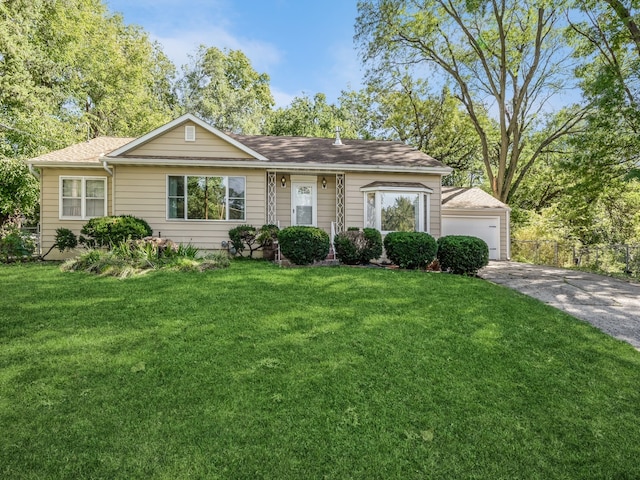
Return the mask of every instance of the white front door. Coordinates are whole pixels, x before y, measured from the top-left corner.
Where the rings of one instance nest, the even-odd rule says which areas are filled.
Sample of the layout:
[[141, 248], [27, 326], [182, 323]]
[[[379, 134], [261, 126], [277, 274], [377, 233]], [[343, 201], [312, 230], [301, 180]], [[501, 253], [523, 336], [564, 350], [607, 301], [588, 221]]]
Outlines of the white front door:
[[317, 194], [316, 190], [317, 184], [317, 177], [302, 177], [302, 179], [296, 178], [292, 175], [291, 179], [292, 189], [291, 188], [292, 196], [291, 200], [292, 212], [291, 224], [294, 226], [317, 226]]

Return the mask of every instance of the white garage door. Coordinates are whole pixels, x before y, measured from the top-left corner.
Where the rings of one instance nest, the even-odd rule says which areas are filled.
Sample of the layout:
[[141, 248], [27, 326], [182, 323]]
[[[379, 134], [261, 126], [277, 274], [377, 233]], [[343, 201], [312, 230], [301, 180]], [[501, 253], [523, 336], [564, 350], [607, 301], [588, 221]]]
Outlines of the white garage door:
[[489, 248], [489, 258], [492, 260], [500, 260], [500, 217], [473, 217], [451, 216], [442, 216], [442, 236], [453, 235], [460, 235], [475, 236], [485, 241]]

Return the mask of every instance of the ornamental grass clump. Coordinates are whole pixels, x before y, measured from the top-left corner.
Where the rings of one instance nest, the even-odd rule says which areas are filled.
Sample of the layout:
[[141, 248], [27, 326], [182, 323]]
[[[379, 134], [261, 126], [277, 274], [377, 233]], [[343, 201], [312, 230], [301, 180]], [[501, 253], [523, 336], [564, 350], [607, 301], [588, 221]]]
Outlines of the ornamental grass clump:
[[363, 231], [350, 229], [335, 236], [334, 241], [336, 256], [341, 263], [349, 265], [366, 265], [372, 260], [378, 258], [382, 255], [382, 236], [378, 230], [371, 228], [365, 228]]
[[329, 235], [323, 230], [317, 227], [301, 226], [294, 226], [285, 228], [279, 232], [278, 237], [282, 254], [293, 263], [297, 265], [306, 265], [326, 259], [330, 249], [330, 242]]
[[442, 271], [447, 271], [455, 274], [468, 275], [476, 275], [479, 270], [488, 264], [489, 258], [489, 252], [488, 245], [480, 238], [469, 236], [462, 236], [450, 235], [438, 239], [438, 248], [437, 257], [441, 267]]
[[430, 234], [423, 232], [392, 232], [387, 234], [384, 240], [384, 247], [388, 258], [395, 264], [402, 268], [413, 269], [419, 269], [426, 268], [436, 257], [437, 250], [438, 246], [435, 240]]
[[191, 271], [197, 271], [201, 272], [230, 266], [230, 260], [226, 252], [215, 253], [203, 256], [199, 255], [199, 249], [191, 245], [179, 245], [169, 240], [151, 237], [143, 240], [131, 240], [117, 244], [111, 250], [99, 249], [89, 249], [76, 257], [65, 262], [60, 268], [64, 271], [82, 271], [103, 276], [113, 276], [121, 278], [125, 278], [142, 274], [156, 270]]

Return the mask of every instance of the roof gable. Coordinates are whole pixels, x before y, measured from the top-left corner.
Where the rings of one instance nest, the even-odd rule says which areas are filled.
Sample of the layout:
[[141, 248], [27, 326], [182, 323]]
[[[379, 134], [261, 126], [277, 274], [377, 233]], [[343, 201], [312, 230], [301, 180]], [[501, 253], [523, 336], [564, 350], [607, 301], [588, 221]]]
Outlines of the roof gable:
[[442, 205], [444, 209], [454, 209], [458, 208], [465, 209], [506, 209], [511, 210], [508, 206], [489, 194], [477, 187], [470, 188], [460, 187], [448, 187], [442, 186]]
[[[218, 130], [191, 114], [186, 114], [111, 152], [107, 157], [112, 158], [127, 158], [134, 157], [169, 158], [173, 157], [186, 158], [244, 159], [266, 161], [265, 157], [228, 135]], [[186, 139], [185, 127], [193, 127], [195, 132], [195, 138], [192, 142]]]

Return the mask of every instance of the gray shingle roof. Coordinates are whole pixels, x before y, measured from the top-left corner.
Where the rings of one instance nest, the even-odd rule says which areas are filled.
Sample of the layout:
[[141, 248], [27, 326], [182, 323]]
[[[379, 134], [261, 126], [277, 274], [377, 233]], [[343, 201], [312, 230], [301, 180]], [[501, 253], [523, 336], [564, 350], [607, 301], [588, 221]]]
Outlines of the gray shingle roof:
[[[373, 166], [380, 167], [446, 168], [443, 164], [428, 155], [400, 142], [361, 140], [344, 140], [342, 145], [334, 145], [334, 138], [320, 138], [277, 136], [253, 136], [229, 134], [230, 137], [266, 157], [268, 162], [299, 164]], [[98, 163], [101, 155], [105, 155], [135, 140], [134, 138], [109, 137], [100, 137], [81, 143], [31, 159], [30, 163], [38, 164], [55, 163]]]
[[502, 208], [509, 209], [508, 205], [501, 202], [491, 195], [476, 187], [472, 188], [454, 187], [450, 187], [442, 186], [442, 204], [443, 208], [448, 208], [453, 209], [457, 208], [466, 209], [472, 208], [479, 209], [491, 209]]
[[401, 142], [343, 139], [343, 145], [334, 145], [334, 138], [321, 138], [278, 136], [251, 136], [230, 134], [231, 137], [268, 158], [272, 162], [331, 164], [362, 165], [415, 167], [445, 167], [442, 163], [428, 155]]

